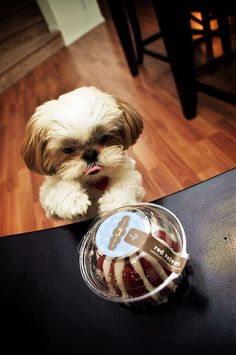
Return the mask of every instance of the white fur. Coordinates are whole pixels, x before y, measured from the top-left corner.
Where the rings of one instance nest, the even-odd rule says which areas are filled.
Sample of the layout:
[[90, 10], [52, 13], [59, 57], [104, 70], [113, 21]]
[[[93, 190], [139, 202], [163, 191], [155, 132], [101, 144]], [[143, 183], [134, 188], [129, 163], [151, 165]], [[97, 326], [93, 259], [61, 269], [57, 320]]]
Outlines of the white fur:
[[52, 218], [71, 219], [82, 220], [95, 217], [97, 213], [103, 214], [121, 206], [126, 205], [134, 204], [139, 201], [142, 201], [144, 197], [144, 190], [142, 186], [142, 176], [135, 168], [135, 164], [134, 160], [127, 156], [124, 164], [110, 173], [109, 180], [109, 188], [102, 192], [91, 186], [88, 182], [81, 185], [81, 182], [62, 180], [55, 176], [47, 176], [43, 184], [40, 189], [40, 202], [46, 212], [47, 217]]
[[[37, 108], [32, 120], [36, 134], [47, 142], [47, 147], [53, 163], [55, 152], [55, 161], [62, 156], [62, 161], [58, 164], [56, 173], [47, 175], [40, 189], [40, 201], [48, 217], [53, 218], [80, 220], [94, 217], [97, 213], [103, 214], [123, 205], [133, 204], [144, 199], [144, 192], [141, 175], [135, 168], [135, 161], [130, 158], [122, 145], [118, 144], [101, 147], [89, 139], [95, 127], [101, 126], [108, 130], [114, 129], [114, 135], [119, 135], [119, 131], [116, 127], [117, 123], [121, 118], [122, 110], [112, 96], [92, 87], [84, 87], [61, 96], [56, 100], [52, 100]], [[93, 149], [95, 145], [99, 152], [98, 160], [103, 168], [95, 175], [86, 175], [85, 172], [88, 165], [82, 156], [86, 149]], [[63, 150], [60, 154], [60, 146], [67, 139], [73, 139], [79, 142], [76, 148], [76, 154], [70, 159], [64, 159]], [[105, 176], [109, 178], [109, 185], [105, 191], [98, 190], [91, 184]]]

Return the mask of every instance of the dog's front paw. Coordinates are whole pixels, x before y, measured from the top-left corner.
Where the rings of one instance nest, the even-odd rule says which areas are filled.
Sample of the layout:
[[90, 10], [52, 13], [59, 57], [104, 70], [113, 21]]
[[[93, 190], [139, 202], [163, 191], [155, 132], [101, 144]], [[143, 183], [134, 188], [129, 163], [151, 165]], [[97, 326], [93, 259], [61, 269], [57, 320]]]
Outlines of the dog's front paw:
[[108, 193], [102, 196], [98, 201], [99, 205], [98, 213], [101, 215], [105, 215], [104, 214], [122, 206], [127, 205], [138, 203], [134, 196], [131, 196], [127, 194], [128, 193], [122, 191], [122, 192], [117, 193], [117, 192], [112, 193]]
[[73, 191], [73, 193], [69, 194], [54, 195], [49, 193], [44, 201], [43, 206], [46, 212], [47, 217], [55, 219], [74, 219], [78, 217], [86, 214], [89, 207], [91, 203], [87, 194], [82, 191]]
[[65, 218], [73, 219], [79, 216], [85, 215], [86, 214], [88, 209], [91, 204], [91, 203], [87, 194], [83, 192], [77, 192], [75, 196], [70, 200], [72, 201], [68, 201], [68, 205], [65, 210], [65, 214], [67, 217]]

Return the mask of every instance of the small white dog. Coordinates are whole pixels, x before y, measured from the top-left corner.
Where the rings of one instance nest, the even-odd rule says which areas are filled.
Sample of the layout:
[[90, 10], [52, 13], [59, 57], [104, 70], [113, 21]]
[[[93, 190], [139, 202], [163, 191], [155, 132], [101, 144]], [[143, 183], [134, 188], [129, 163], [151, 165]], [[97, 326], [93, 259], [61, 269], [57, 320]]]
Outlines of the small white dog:
[[141, 175], [135, 168], [135, 162], [127, 154], [127, 149], [135, 143], [143, 129], [143, 121], [141, 117], [131, 106], [120, 99], [103, 92], [94, 87], [83, 87], [63, 95], [56, 100], [49, 101], [37, 108], [27, 125], [25, 137], [22, 148], [22, 155], [29, 169], [46, 176], [43, 184], [40, 189], [40, 201], [48, 217], [64, 219], [74, 219], [78, 220], [92, 218], [98, 213], [103, 214], [123, 205], [132, 204], [143, 200], [144, 194]]

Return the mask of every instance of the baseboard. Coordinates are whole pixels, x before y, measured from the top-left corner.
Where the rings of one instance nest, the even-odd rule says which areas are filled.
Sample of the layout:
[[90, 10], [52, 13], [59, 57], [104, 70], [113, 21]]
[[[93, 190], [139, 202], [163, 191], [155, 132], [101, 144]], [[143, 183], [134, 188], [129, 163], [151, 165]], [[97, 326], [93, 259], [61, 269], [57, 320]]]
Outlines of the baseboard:
[[84, 26], [78, 31], [70, 35], [65, 36], [63, 32], [62, 34], [65, 45], [68, 46], [77, 40], [90, 31], [94, 28], [103, 23], [106, 20], [101, 16], [100, 16], [91, 21], [85, 26]]

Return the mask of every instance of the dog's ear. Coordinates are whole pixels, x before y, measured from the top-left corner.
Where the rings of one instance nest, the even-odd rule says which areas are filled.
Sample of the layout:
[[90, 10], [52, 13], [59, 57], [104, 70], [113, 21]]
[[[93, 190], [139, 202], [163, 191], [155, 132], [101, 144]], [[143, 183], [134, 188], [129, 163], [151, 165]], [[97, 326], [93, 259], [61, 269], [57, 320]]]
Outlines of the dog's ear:
[[118, 105], [122, 112], [121, 132], [124, 143], [124, 148], [127, 149], [135, 143], [142, 132], [143, 128], [143, 119], [140, 115], [131, 105], [119, 98], [113, 96], [113, 97]]
[[46, 140], [46, 133], [44, 128], [39, 126], [37, 120], [38, 122], [38, 113], [36, 109], [35, 114], [31, 117], [26, 126], [25, 135], [23, 143], [21, 150], [21, 154], [28, 168], [33, 171], [40, 174], [48, 174], [47, 168], [45, 170], [43, 159], [44, 151], [47, 143]]

